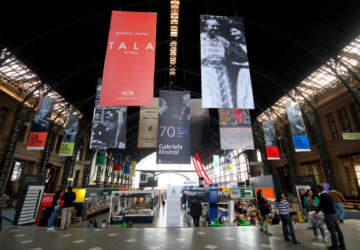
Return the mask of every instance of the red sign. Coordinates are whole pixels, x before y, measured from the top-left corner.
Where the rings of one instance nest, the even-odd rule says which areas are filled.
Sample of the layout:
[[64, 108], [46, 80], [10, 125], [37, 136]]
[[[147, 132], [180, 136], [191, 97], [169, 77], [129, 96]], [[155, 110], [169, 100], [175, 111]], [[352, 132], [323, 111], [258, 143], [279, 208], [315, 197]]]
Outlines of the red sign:
[[113, 167], [113, 171], [120, 171], [121, 167], [119, 164], [115, 164]]
[[266, 149], [267, 159], [271, 160], [275, 160], [280, 159], [279, 150], [277, 146], [273, 146], [275, 147], [266, 147]]
[[28, 146], [27, 144], [27, 149], [35, 149], [40, 150], [44, 149], [46, 142], [47, 134], [49, 133], [45, 132], [31, 132], [29, 137]]
[[152, 13], [130, 12], [113, 11], [112, 15], [106, 54], [100, 99], [100, 106], [151, 106], [153, 102], [154, 78], [156, 35], [156, 23], [157, 13]]

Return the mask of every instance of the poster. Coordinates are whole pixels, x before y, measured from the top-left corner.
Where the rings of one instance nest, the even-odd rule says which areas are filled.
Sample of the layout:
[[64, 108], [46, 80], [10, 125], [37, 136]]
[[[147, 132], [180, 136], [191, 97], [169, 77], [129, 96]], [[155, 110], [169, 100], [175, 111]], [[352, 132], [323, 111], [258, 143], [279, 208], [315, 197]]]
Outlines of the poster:
[[191, 147], [190, 140], [190, 92], [186, 91], [160, 91], [159, 98], [159, 115], [158, 132], [157, 155], [157, 164], [190, 164], [190, 151]]
[[254, 150], [254, 145], [251, 124], [249, 110], [233, 109], [219, 109], [220, 133], [220, 139], [221, 149], [225, 150], [234, 149], [239, 149]]
[[51, 123], [51, 117], [53, 110], [53, 108], [55, 103], [55, 99], [53, 98], [48, 97], [44, 97], [41, 101], [39, 108], [36, 113], [34, 119], [31, 129], [31, 131], [27, 147], [28, 150], [43, 150], [45, 146], [47, 136], [49, 127]]
[[214, 173], [215, 177], [219, 177], [220, 175], [219, 157], [219, 155], [213, 155], [213, 163]]
[[154, 97], [153, 101], [153, 105], [151, 106], [146, 106], [140, 107], [139, 129], [138, 136], [138, 148], [156, 148], [157, 144], [158, 122], [158, 113], [159, 99]]
[[92, 124], [92, 128], [90, 145], [90, 149], [100, 149], [117, 148], [121, 149], [125, 148], [126, 140], [126, 123], [127, 107], [99, 107], [99, 97], [102, 87], [102, 83], [103, 82], [99, 81], [97, 87], [97, 93], [95, 99], [95, 105]]
[[268, 160], [278, 160], [280, 159], [279, 150], [277, 143], [274, 125], [272, 121], [270, 120], [264, 120], [263, 123], [263, 128], [265, 140], [265, 144], [267, 157]]
[[211, 142], [209, 138], [209, 134], [211, 134], [209, 122], [209, 110], [201, 107], [201, 99], [191, 99], [191, 107], [190, 105], [191, 111], [191, 143], [192, 155], [203, 150], [208, 148], [208, 146]]
[[302, 116], [302, 115], [299, 103], [293, 102], [291, 103], [287, 103], [286, 106], [287, 114], [290, 125], [295, 151], [296, 152], [311, 151], [309, 142], [308, 138], [306, 134], [306, 130]]
[[64, 130], [64, 135], [60, 149], [59, 155], [62, 156], [72, 156], [74, 148], [76, 136], [77, 134], [79, 122], [79, 116], [77, 115], [69, 115], [68, 120], [67, 118], [67, 123]]
[[226, 108], [231, 109], [235, 108], [244, 109], [254, 109], [254, 104], [252, 87], [250, 75], [249, 66], [243, 20], [241, 17], [214, 16], [202, 15], [200, 19], [201, 71], [202, 93], [202, 106], [205, 108]]
[[148, 106], [152, 105], [154, 89], [155, 48], [156, 46], [156, 26], [157, 14], [146, 12], [131, 12], [113, 11], [112, 14], [105, 61], [103, 77], [103, 86], [100, 99], [100, 106]]

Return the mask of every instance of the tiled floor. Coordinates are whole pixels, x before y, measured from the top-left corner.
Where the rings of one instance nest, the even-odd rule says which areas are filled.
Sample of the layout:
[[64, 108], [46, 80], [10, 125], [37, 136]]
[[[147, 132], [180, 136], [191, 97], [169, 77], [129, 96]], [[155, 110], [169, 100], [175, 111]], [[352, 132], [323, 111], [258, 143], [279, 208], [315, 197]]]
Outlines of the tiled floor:
[[[204, 249], [208, 249], [212, 250], [217, 249], [244, 249], [248, 250], [257, 249], [325, 249], [325, 244], [312, 240], [312, 230], [306, 230], [307, 224], [296, 225], [296, 234], [298, 239], [302, 244], [298, 246], [283, 241], [280, 226], [270, 226], [274, 236], [267, 236], [259, 232], [258, 227], [230, 227], [208, 228], [142, 228], [122, 229], [118, 227], [110, 227], [105, 229], [71, 228], [65, 231], [59, 230], [52, 232], [47, 232], [46, 228], [30, 226], [14, 227], [7, 227], [2, 230], [0, 234], [0, 249], [14, 249], [39, 250], [51, 249], [55, 250], [72, 249], [100, 250], [105, 249], [147, 249], [151, 250], [162, 249]], [[347, 249], [352, 250], [359, 249], [360, 241], [360, 220], [346, 220], [345, 224], [340, 225], [344, 233], [347, 246]]]

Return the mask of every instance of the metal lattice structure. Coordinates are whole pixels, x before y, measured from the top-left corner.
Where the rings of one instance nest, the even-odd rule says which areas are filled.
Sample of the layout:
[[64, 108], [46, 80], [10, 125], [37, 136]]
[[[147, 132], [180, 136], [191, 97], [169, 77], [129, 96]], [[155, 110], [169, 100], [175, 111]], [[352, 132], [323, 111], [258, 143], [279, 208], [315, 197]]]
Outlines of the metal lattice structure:
[[52, 115], [52, 120], [59, 125], [64, 125], [66, 119], [69, 114], [78, 114], [82, 118], [82, 114], [77, 110], [75, 106], [66, 101], [58, 92], [53, 89], [52, 85], [45, 83], [23, 63], [19, 60], [7, 49], [3, 49], [0, 53], [0, 60], [3, 62], [0, 65], [0, 89], [20, 102], [24, 102], [25, 105], [31, 108], [34, 108], [38, 102], [41, 95], [45, 95], [56, 99], [54, 106], [54, 111]]
[[[336, 58], [330, 59], [326, 62], [314, 72], [307, 77], [294, 88], [272, 105], [272, 107], [267, 109], [260, 114], [257, 118], [260, 121], [270, 118], [277, 121], [277, 115], [270, 111], [273, 107], [280, 115], [284, 115], [286, 113], [285, 104], [294, 100], [295, 100], [301, 104], [305, 102], [306, 99], [312, 102], [316, 97], [321, 95], [331, 89], [333, 89], [342, 84], [335, 72], [344, 79], [348, 79], [351, 78], [351, 73], [348, 69], [356, 73], [359, 73], [360, 59], [360, 36], [358, 36], [338, 54]], [[355, 92], [359, 87], [359, 83], [351, 82], [350, 85]]]

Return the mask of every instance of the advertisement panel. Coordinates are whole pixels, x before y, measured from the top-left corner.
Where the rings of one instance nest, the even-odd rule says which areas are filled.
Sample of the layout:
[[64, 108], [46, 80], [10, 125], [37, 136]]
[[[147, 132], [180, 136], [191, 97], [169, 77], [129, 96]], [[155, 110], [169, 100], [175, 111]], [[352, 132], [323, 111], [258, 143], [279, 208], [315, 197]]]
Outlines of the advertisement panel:
[[157, 13], [133, 12], [113, 11], [112, 15], [103, 75], [103, 86], [100, 99], [100, 106], [148, 106], [152, 105], [154, 85], [155, 51], [156, 41], [156, 27]]
[[190, 162], [191, 149], [190, 138], [190, 93], [187, 91], [160, 91], [159, 98], [159, 115], [158, 132], [157, 155], [157, 164], [189, 164]]
[[220, 175], [219, 157], [219, 155], [213, 155], [213, 163], [214, 173], [215, 177], [219, 177]]
[[99, 107], [99, 98], [102, 87], [102, 83], [103, 82], [99, 81], [97, 87], [96, 95], [95, 100], [95, 105], [92, 124], [92, 128], [90, 144], [90, 149], [99, 149], [118, 148], [122, 149], [125, 148], [126, 140], [126, 123], [127, 107]]
[[140, 107], [139, 129], [138, 136], [138, 148], [156, 148], [157, 144], [157, 139], [158, 115], [159, 99], [154, 97], [153, 101], [153, 105], [151, 106], [145, 107], [147, 106]]
[[131, 177], [135, 177], [136, 162], [137, 161], [131, 161], [130, 170], [130, 175]]
[[225, 153], [225, 163], [226, 171], [232, 171], [233, 169], [232, 155], [232, 151], [230, 150], [226, 150]]
[[308, 138], [306, 134], [306, 130], [302, 116], [302, 115], [299, 103], [293, 102], [291, 103], [287, 103], [286, 106], [287, 114], [290, 125], [295, 151], [296, 152], [311, 151], [311, 150]]
[[220, 134], [220, 139], [221, 149], [225, 150], [234, 149], [241, 149], [254, 150], [254, 145], [251, 124], [249, 110], [233, 109], [219, 109]]
[[67, 123], [64, 130], [64, 135], [60, 149], [59, 154], [61, 156], [72, 156], [74, 148], [79, 122], [79, 116], [77, 115], [69, 115], [68, 120], [67, 118]]
[[44, 97], [40, 103], [40, 107], [37, 111], [35, 115], [31, 130], [27, 147], [28, 150], [43, 150], [45, 146], [47, 136], [49, 127], [51, 122], [51, 117], [53, 110], [55, 99], [53, 98], [48, 97]]
[[205, 108], [227, 108], [254, 109], [254, 104], [252, 87], [250, 75], [243, 21], [241, 17], [216, 16], [200, 15], [200, 21], [201, 69], [202, 95], [202, 106]]
[[201, 107], [201, 99], [191, 99], [191, 145], [192, 155], [193, 155], [197, 152], [201, 151], [208, 147], [209, 143], [211, 143], [208, 135], [211, 133], [209, 123], [209, 110]]
[[274, 125], [272, 121], [270, 120], [264, 120], [263, 123], [263, 129], [264, 133], [265, 143], [267, 158], [269, 160], [279, 160], [280, 158], [279, 149], [277, 145], [277, 143]]

